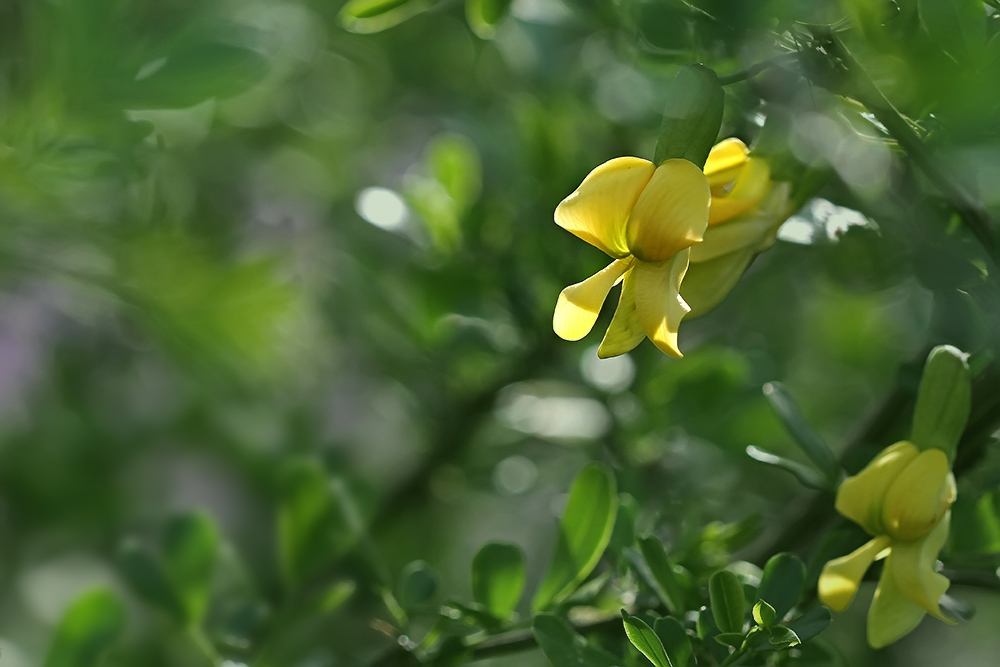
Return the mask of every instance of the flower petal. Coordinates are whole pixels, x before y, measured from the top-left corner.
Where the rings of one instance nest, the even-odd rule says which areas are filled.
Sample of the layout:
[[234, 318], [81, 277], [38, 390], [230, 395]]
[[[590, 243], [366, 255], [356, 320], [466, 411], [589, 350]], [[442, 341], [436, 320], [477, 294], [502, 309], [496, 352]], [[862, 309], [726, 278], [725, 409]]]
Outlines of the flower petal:
[[733, 252], [739, 250], [750, 248], [755, 250], [765, 244], [775, 225], [773, 218], [757, 215], [736, 219], [724, 225], [711, 226], [706, 230], [702, 242], [691, 247], [691, 262], [695, 263], [708, 261]]
[[559, 295], [553, 317], [553, 329], [559, 337], [571, 341], [580, 340], [591, 331], [610, 290], [635, 261], [632, 257], [616, 260], [600, 271], [583, 281], [567, 287]]
[[821, 603], [837, 612], [842, 612], [851, 604], [859, 588], [862, 578], [881, 551], [891, 544], [888, 536], [880, 536], [871, 540], [848, 555], [827, 562], [822, 571], [818, 583], [818, 592]]
[[635, 348], [645, 337], [645, 332], [638, 318], [635, 297], [635, 283], [634, 278], [635, 272], [627, 272], [624, 278], [618, 305], [608, 329], [598, 349], [598, 357], [607, 358], [620, 355], [628, 352]]
[[756, 253], [753, 249], [740, 250], [706, 261], [695, 263], [693, 259], [695, 252], [703, 243], [691, 248], [692, 260], [681, 287], [681, 295], [691, 309], [689, 318], [697, 317], [705, 314], [718, 305], [731, 291], [744, 273]]
[[670, 159], [662, 163], [657, 169], [636, 202], [626, 226], [626, 238], [628, 247], [638, 259], [649, 262], [659, 262], [669, 259], [682, 250], [701, 240], [707, 226], [710, 195], [707, 178], [697, 166], [685, 159]]
[[618, 157], [601, 164], [589, 173], [578, 188], [557, 206], [554, 217], [556, 224], [615, 258], [629, 255], [625, 240], [626, 223], [633, 208], [654, 173], [655, 167], [650, 161], [635, 157]]
[[704, 173], [708, 178], [713, 194], [730, 184], [736, 177], [743, 166], [749, 158], [749, 151], [745, 144], [737, 138], [728, 138], [713, 146], [708, 156], [704, 169]]
[[912, 443], [902, 441], [888, 447], [883, 450], [859, 473], [844, 480], [838, 489], [836, 499], [836, 508], [839, 513], [862, 526], [869, 534], [876, 535], [885, 533], [882, 522], [882, 509], [884, 496], [892, 483], [908, 464], [917, 458], [919, 451]]
[[882, 509], [882, 520], [887, 533], [896, 540], [909, 541], [921, 538], [934, 528], [955, 500], [955, 492], [947, 455], [940, 449], [929, 449], [922, 452], [901, 471], [886, 491]]
[[712, 198], [708, 224], [713, 225], [723, 223], [747, 212], [754, 208], [767, 193], [770, 183], [770, 169], [766, 161], [759, 159], [749, 159], [741, 169], [730, 192]]
[[950, 511], [927, 536], [917, 541], [904, 543], [895, 542], [890, 557], [886, 563], [886, 568], [890, 570], [898, 589], [911, 601], [941, 620], [952, 623], [951, 619], [943, 613], [939, 605], [940, 598], [947, 590], [950, 584], [947, 578], [935, 571], [936, 560], [948, 537], [950, 521]]
[[690, 309], [679, 293], [679, 287], [688, 267], [690, 251], [682, 250], [668, 261], [657, 263], [636, 262], [634, 269], [636, 316], [646, 335], [660, 350], [669, 355], [677, 357], [683, 356], [678, 347], [677, 336], [681, 321]]
[[915, 629], [926, 614], [923, 608], [915, 604], [900, 590], [890, 569], [890, 564], [893, 554], [891, 553], [883, 569], [867, 618], [867, 634], [869, 646], [878, 649], [893, 643]]

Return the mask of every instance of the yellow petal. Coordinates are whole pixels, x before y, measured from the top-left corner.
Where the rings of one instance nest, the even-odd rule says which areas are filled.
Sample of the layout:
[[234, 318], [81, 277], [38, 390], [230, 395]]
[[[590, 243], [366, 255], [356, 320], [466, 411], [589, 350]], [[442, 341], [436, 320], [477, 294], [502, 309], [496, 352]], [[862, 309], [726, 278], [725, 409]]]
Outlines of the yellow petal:
[[704, 168], [704, 172], [708, 178], [713, 193], [731, 183], [737, 176], [740, 170], [747, 161], [749, 152], [745, 144], [737, 138], [727, 138], [713, 147], [710, 152]]
[[710, 195], [707, 178], [697, 166], [685, 159], [671, 159], [664, 162], [658, 167], [636, 203], [626, 226], [626, 236], [628, 248], [638, 259], [649, 262], [659, 262], [669, 259], [680, 251], [701, 240], [707, 226]]
[[610, 290], [633, 263], [635, 259], [629, 258], [615, 260], [605, 268], [583, 281], [565, 288], [559, 295], [553, 317], [553, 329], [558, 336], [566, 340], [575, 341], [587, 335], [593, 327]]
[[770, 185], [770, 169], [766, 161], [752, 158], [748, 160], [739, 173], [730, 192], [712, 198], [709, 219], [709, 225], [719, 224], [735, 218], [753, 209], [764, 197], [767, 193]]
[[876, 649], [888, 646], [909, 633], [917, 627], [925, 614], [924, 609], [911, 601], [898, 587], [890, 571], [890, 562], [895, 554], [891, 553], [883, 569], [867, 618], [867, 635], [869, 644]]
[[656, 263], [636, 262], [634, 269], [636, 316], [646, 335], [660, 350], [669, 355], [677, 357], [683, 356], [677, 344], [677, 336], [681, 321], [690, 309], [680, 295], [679, 288], [689, 263], [689, 250], [682, 250], [666, 262]]
[[773, 219], [758, 215], [753, 215], [734, 220], [724, 225], [711, 226], [706, 230], [702, 242], [691, 247], [691, 262], [696, 263], [709, 261], [732, 252], [749, 248], [755, 250], [765, 243], [776, 224]]
[[940, 610], [939, 601], [950, 585], [949, 580], [935, 570], [936, 560], [948, 537], [950, 521], [950, 511], [942, 519], [932, 531], [922, 539], [912, 542], [895, 542], [885, 567], [890, 570], [897, 587], [908, 599], [936, 617], [949, 623], [954, 622]]
[[882, 520], [886, 531], [894, 540], [909, 541], [921, 538], [933, 529], [954, 501], [955, 493], [947, 455], [939, 449], [930, 449], [922, 452], [905, 467], [891, 484], [885, 494], [882, 511]]
[[695, 252], [703, 243], [691, 248], [692, 261], [681, 287], [681, 296], [692, 310], [687, 317], [692, 318], [704, 315], [720, 303], [735, 286], [749, 265], [755, 254], [753, 249], [740, 250], [706, 261], [695, 263], [693, 259]]
[[871, 540], [850, 554], [827, 562], [822, 571], [818, 583], [818, 592], [820, 600], [824, 605], [837, 612], [844, 611], [851, 603], [855, 597], [863, 577], [880, 552], [890, 544], [889, 537], [881, 536]]
[[590, 172], [578, 188], [558, 205], [555, 212], [555, 221], [559, 226], [614, 257], [624, 257], [629, 254], [625, 241], [625, 229], [628, 218], [641, 193], [653, 175], [655, 167], [650, 161], [634, 157], [620, 157], [605, 162]]
[[872, 535], [885, 534], [882, 522], [882, 508], [885, 495], [891, 484], [910, 462], [916, 459], [919, 452], [913, 444], [903, 441], [887, 447], [881, 452], [858, 474], [848, 478], [838, 488], [836, 499], [836, 508], [839, 513], [859, 524]]
[[618, 305], [608, 329], [598, 349], [598, 357], [607, 358], [620, 355], [633, 350], [645, 337], [645, 332], [638, 318], [636, 310], [634, 272], [627, 272], [624, 278]]

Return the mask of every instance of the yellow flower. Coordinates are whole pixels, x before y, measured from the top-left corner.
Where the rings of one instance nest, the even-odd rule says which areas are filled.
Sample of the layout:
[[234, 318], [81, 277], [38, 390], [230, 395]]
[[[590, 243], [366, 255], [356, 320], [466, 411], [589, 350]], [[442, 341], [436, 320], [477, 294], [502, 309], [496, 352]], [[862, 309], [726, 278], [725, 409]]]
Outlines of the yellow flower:
[[574, 192], [560, 203], [555, 212], [555, 223], [616, 259], [606, 267], [586, 280], [563, 289], [558, 299], [553, 318], [553, 330], [565, 340], [579, 340], [589, 333], [611, 288], [621, 280], [623, 284], [618, 307], [597, 354], [603, 358], [629, 352], [647, 336], [661, 351], [673, 356], [682, 356], [677, 344], [678, 327], [689, 308], [680, 295], [679, 288], [688, 266], [690, 246], [700, 241], [708, 224], [710, 196], [709, 179], [694, 163], [683, 159], [670, 159], [657, 166], [650, 161], [634, 157], [619, 157], [594, 168]]
[[773, 244], [778, 228], [791, 212], [789, 208], [790, 184], [772, 182], [768, 163], [762, 158], [751, 157], [748, 149], [739, 139], [729, 138], [713, 147], [705, 166], [712, 194], [709, 224], [702, 242], [691, 249], [690, 266], [680, 294], [690, 307], [692, 316], [700, 315], [715, 307], [733, 288], [756, 254]]
[[948, 536], [951, 506], [956, 499], [956, 487], [946, 454], [938, 449], [918, 450], [912, 443], [903, 441], [886, 448], [858, 474], [845, 480], [837, 490], [836, 507], [839, 512], [865, 529], [874, 538], [850, 554], [828, 562], [821, 573], [818, 589], [821, 602], [835, 611], [844, 611], [853, 600], [865, 573], [875, 560], [885, 558], [885, 564], [868, 616], [868, 642], [877, 649], [896, 641], [913, 630], [927, 612], [946, 622], [952, 622], [940, 609], [939, 600], [950, 585], [948, 579], [935, 571], [936, 559]]

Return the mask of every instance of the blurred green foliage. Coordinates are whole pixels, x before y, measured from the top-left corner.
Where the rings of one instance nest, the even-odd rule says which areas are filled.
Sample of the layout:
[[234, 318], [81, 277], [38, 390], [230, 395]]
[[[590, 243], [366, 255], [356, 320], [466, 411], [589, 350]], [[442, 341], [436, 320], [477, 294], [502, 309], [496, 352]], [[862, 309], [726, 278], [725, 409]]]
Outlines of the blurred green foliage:
[[[0, 4], [0, 659], [4, 667], [407, 665], [644, 665], [644, 655], [668, 655], [672, 665], [721, 664], [742, 650], [750, 664], [856, 665], [992, 664], [1000, 606], [1000, 455], [998, 451], [1000, 291], [989, 239], [1000, 211], [1000, 6], [978, 0], [658, 0], [374, 1], [260, 0], [8, 0]], [[561, 287], [597, 269], [601, 259], [552, 224], [552, 211], [593, 166], [619, 154], [652, 157], [677, 67], [701, 62], [727, 83], [721, 136], [740, 136], [801, 194], [800, 209], [718, 309], [685, 325], [683, 361], [666, 360], [648, 343], [626, 356], [598, 361], [595, 341], [565, 345], [550, 332], [551, 310]], [[954, 629], [928, 621], [910, 638], [878, 654], [863, 645], [863, 606], [833, 620], [813, 600], [819, 567], [862, 541], [832, 510], [830, 483], [909, 431], [925, 357], [940, 342], [972, 353], [971, 416], [954, 461], [959, 484], [952, 539], [942, 558], [956, 604], [974, 603], [977, 616]]]

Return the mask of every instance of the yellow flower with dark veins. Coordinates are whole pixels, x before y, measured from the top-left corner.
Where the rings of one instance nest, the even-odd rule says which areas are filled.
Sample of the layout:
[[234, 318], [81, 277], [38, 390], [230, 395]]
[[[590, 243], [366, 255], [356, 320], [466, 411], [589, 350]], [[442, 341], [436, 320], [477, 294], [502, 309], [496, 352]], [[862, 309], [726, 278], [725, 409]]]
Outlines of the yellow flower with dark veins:
[[789, 201], [791, 188], [789, 183], [771, 181], [771, 170], [766, 160], [752, 155], [740, 139], [731, 138], [718, 143], [711, 151], [704, 168], [712, 193], [709, 223], [702, 242], [691, 249], [690, 266], [681, 291], [682, 297], [690, 305], [692, 317], [703, 314], [718, 305], [733, 288], [755, 255], [774, 243], [778, 228], [791, 213]]
[[680, 295], [680, 285], [688, 267], [690, 247], [701, 240], [709, 221], [710, 188], [708, 179], [698, 166], [685, 159], [668, 159], [658, 166], [647, 160], [635, 157], [620, 157], [608, 161], [591, 171], [576, 190], [559, 204], [555, 212], [555, 223], [614, 258], [608, 266], [586, 280], [565, 288], [559, 296], [553, 318], [553, 330], [565, 340], [579, 340], [590, 332], [610, 291], [619, 281], [623, 283], [618, 307], [597, 353], [602, 357], [611, 357], [630, 351], [647, 337], [662, 351], [672, 356], [682, 356], [677, 344], [678, 327], [689, 308]]
[[858, 474], [845, 480], [838, 489], [836, 503], [837, 511], [863, 528], [874, 538], [850, 554], [827, 562], [817, 583], [820, 600], [834, 611], [844, 611], [853, 600], [865, 573], [875, 560], [886, 559], [868, 615], [867, 630], [869, 644], [876, 648], [887, 646], [914, 630], [927, 612], [948, 623], [952, 622], [941, 610], [939, 601], [951, 582], [935, 570], [936, 559], [948, 536], [951, 506], [956, 499], [956, 487], [946, 454], [938, 449], [920, 450], [910, 442], [903, 441], [886, 448]]

